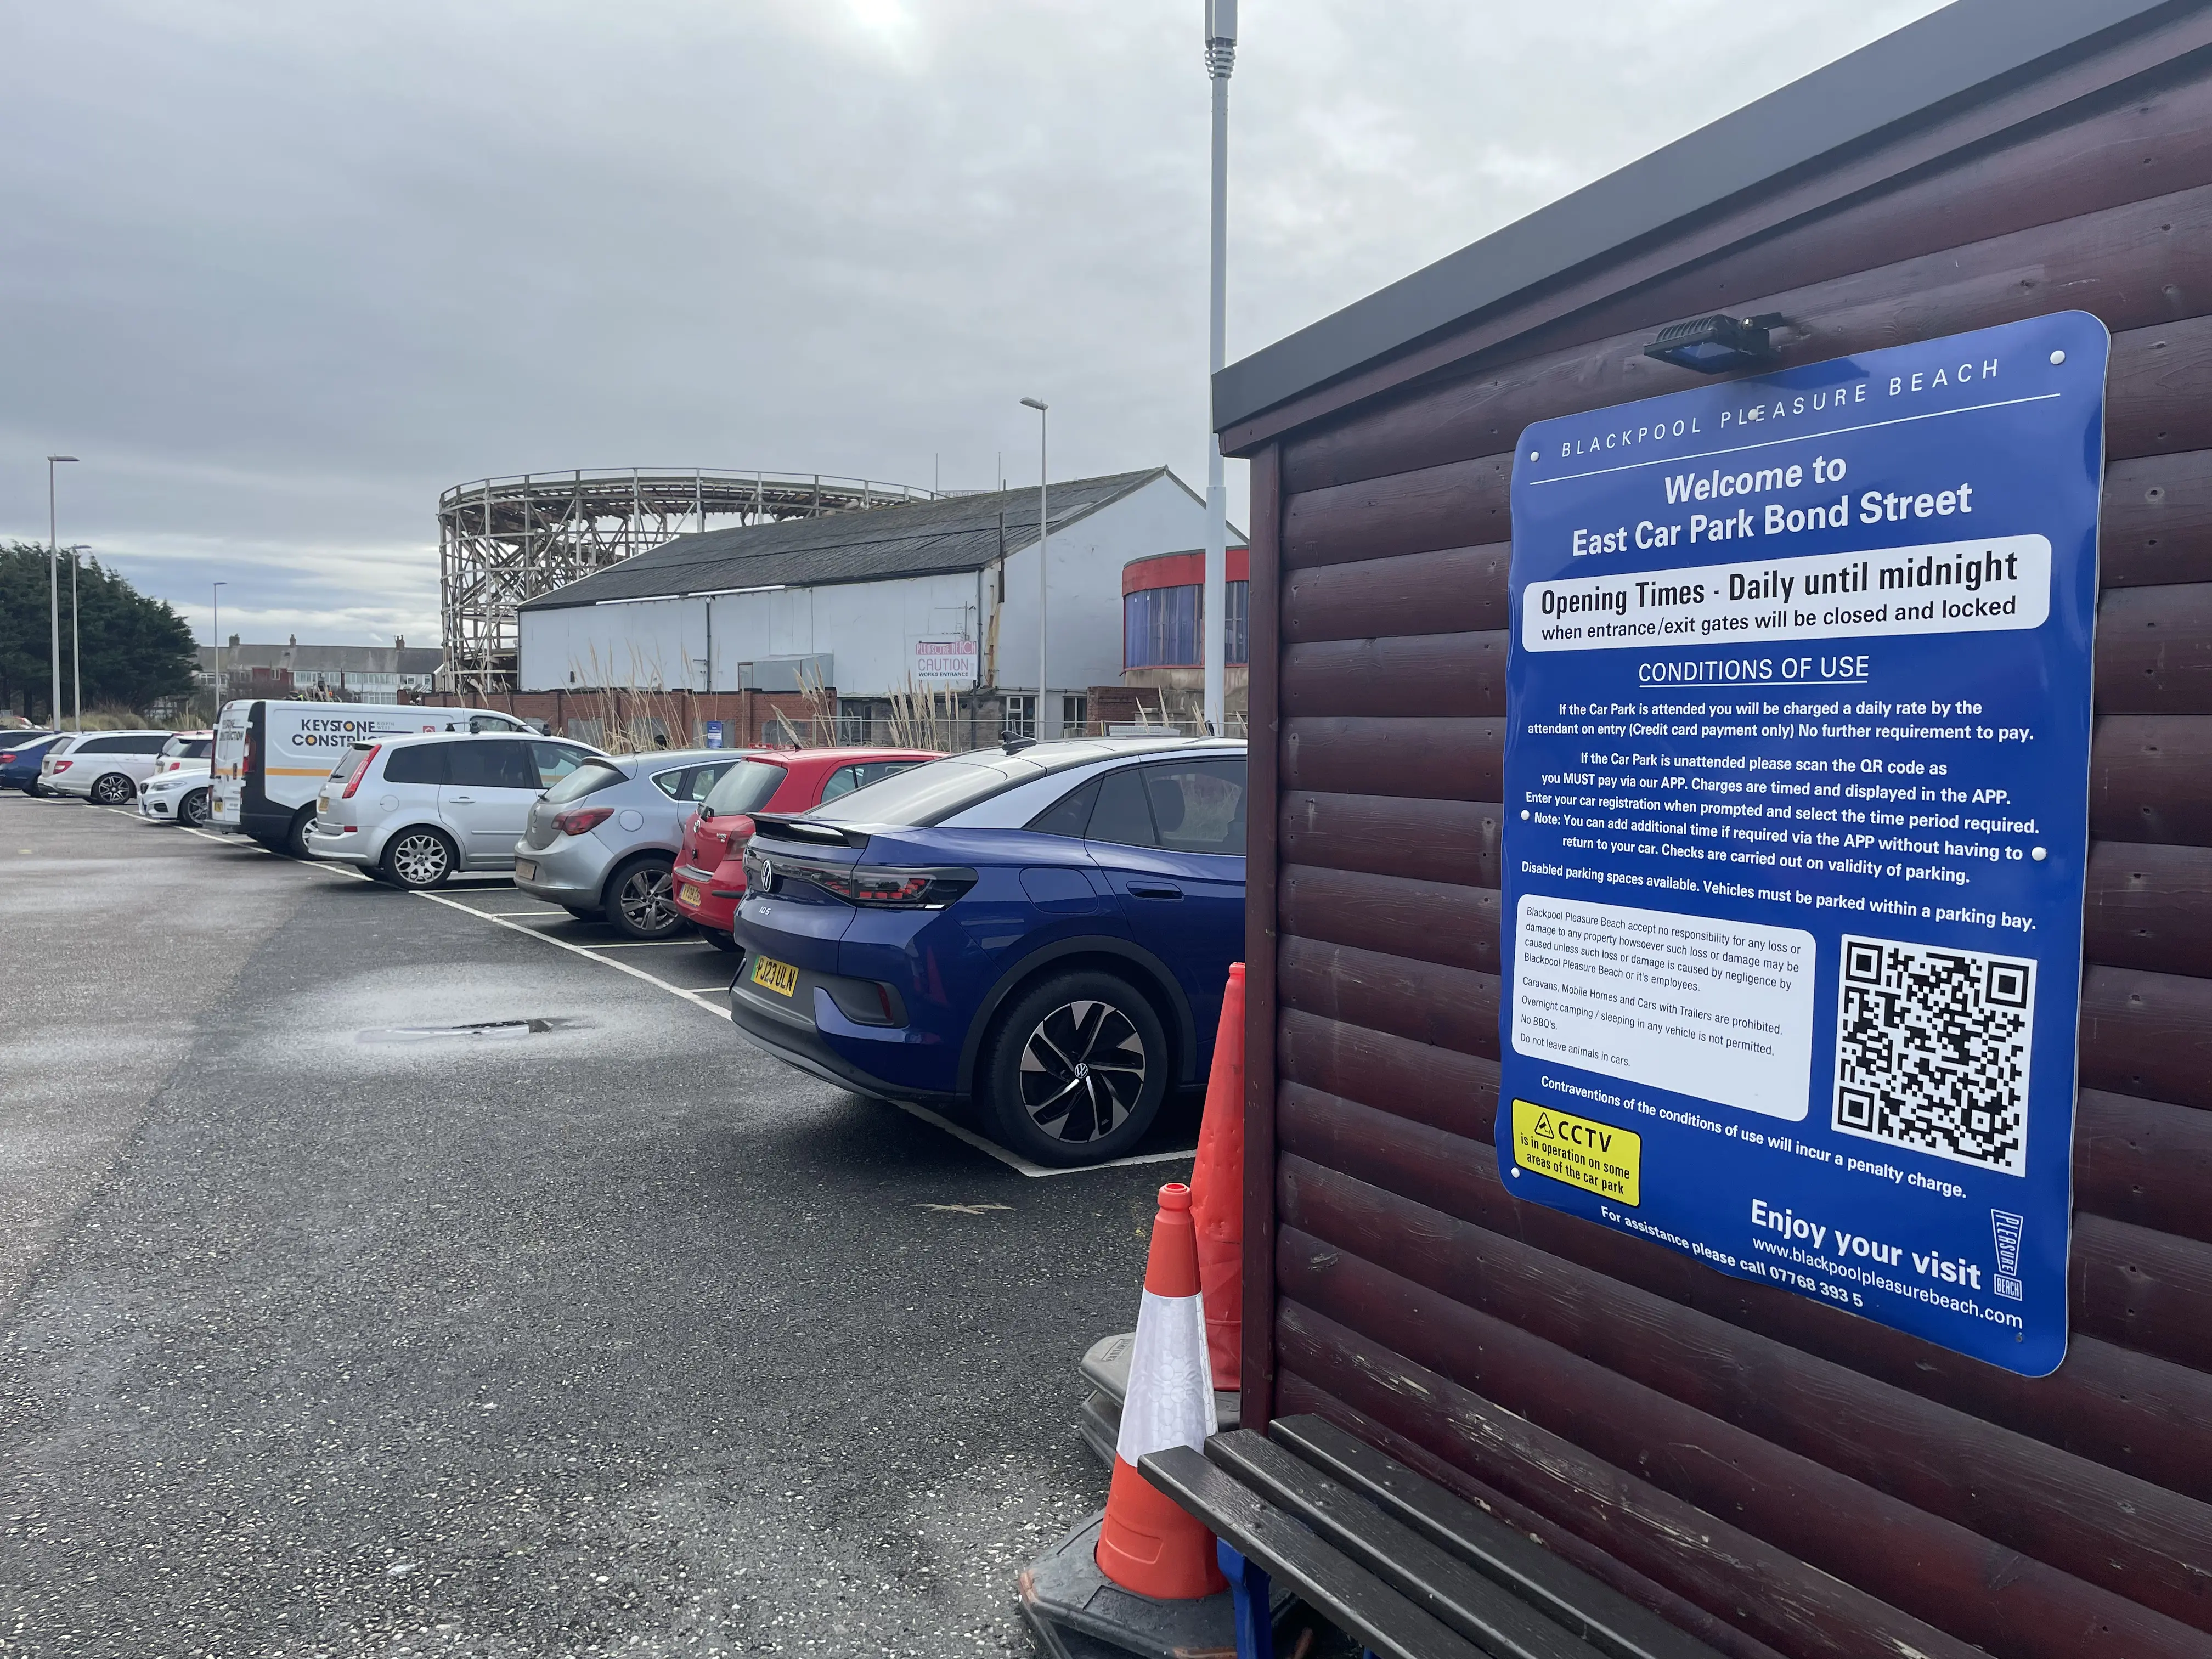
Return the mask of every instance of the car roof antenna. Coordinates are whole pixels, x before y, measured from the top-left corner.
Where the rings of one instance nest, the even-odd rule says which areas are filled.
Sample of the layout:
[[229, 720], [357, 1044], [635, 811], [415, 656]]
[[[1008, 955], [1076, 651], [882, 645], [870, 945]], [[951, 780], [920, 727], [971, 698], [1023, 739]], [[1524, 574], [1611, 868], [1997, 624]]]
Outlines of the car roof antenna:
[[1010, 755], [1035, 745], [1036, 738], [1021, 735], [1012, 725], [1009, 724], [1002, 728], [1000, 738], [1003, 751]]

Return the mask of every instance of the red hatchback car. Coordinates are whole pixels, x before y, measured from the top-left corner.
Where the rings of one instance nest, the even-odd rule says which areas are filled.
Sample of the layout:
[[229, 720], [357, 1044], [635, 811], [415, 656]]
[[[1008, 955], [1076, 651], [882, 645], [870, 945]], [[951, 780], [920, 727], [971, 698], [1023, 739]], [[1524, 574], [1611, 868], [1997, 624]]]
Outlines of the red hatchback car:
[[735, 950], [732, 923], [745, 885], [742, 860], [753, 833], [753, 811], [800, 812], [921, 763], [941, 758], [936, 752], [884, 748], [846, 747], [798, 750], [752, 750], [721, 776], [685, 828], [673, 871], [675, 906], [713, 944], [725, 951]]

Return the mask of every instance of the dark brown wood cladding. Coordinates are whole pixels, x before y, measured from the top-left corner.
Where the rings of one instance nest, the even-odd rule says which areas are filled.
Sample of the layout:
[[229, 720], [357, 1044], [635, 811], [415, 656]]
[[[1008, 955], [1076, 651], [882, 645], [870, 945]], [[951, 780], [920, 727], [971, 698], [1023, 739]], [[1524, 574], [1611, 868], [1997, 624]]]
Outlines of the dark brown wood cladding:
[[2084, 1089], [2078, 1098], [2074, 1160], [2077, 1208], [2176, 1235], [2212, 1243], [2212, 1206], [2203, 1197], [2212, 1187], [2212, 1114], [2173, 1104]]
[[2212, 714], [2212, 581], [2188, 584], [2108, 590], [2100, 604], [2095, 640], [2095, 690], [2097, 708], [2106, 714], [2200, 715]]
[[2101, 499], [2100, 532], [2100, 581], [2106, 590], [2197, 582], [2212, 580], [2212, 455], [2194, 452], [2108, 462]]
[[1285, 1227], [1279, 1235], [1278, 1294], [1371, 1336], [1383, 1347], [1513, 1415], [1697, 1508], [1780, 1546], [1801, 1560], [1990, 1650], [2041, 1659], [2076, 1659], [2084, 1655], [2202, 1659], [2203, 1633], [2141, 1602], [2031, 1559], [1966, 1528], [1856, 1481], [1721, 1417], [1697, 1411], [1601, 1364], [1342, 1252], [1301, 1251], [1301, 1236]]
[[1280, 1006], [1462, 1053], [1497, 1060], [1499, 1048], [1498, 975], [1307, 939], [1287, 937], [1281, 943], [1277, 972]]
[[1284, 572], [1282, 637], [1293, 643], [1502, 630], [1508, 625], [1507, 580], [1510, 544], [1498, 543]]
[[[1717, 1317], [2194, 1499], [2212, 1502], [2212, 1449], [2191, 1425], [2212, 1410], [2212, 1380], [2201, 1371], [2093, 1337], [2075, 1336], [2061, 1368], [2045, 1379], [2022, 1379], [1775, 1287], [1714, 1273], [1685, 1255], [1540, 1206], [1522, 1205], [1504, 1191], [1486, 1124], [1443, 1127], [1371, 1106], [1293, 1074], [1287, 1042], [1277, 1117], [1279, 1151], [1342, 1173]], [[1376, 1092], [1358, 1065], [1376, 1047], [1350, 1040], [1331, 1044], [1306, 1016], [1305, 1049], [1320, 1064], [1300, 1067], [1340, 1087]], [[1408, 1042], [1391, 1058], [1401, 1078], [1416, 1068]], [[1480, 1109], [1464, 1102], [1462, 1117], [1473, 1120]], [[1495, 1066], [1491, 1063], [1490, 1099], [1495, 1107]]]
[[2094, 1214], [2076, 1214], [2070, 1263], [2069, 1319], [2071, 1328], [2203, 1370], [2212, 1370], [2212, 1245]]
[[1738, 1429], [2045, 1563], [2203, 1627], [2212, 1616], [2212, 1595], [2195, 1567], [2212, 1554], [2212, 1508], [2078, 1456], [2024, 1459], [2017, 1434], [1723, 1321], [1683, 1311], [1662, 1298], [1295, 1156], [1279, 1167], [1279, 1213], [1286, 1239], [1305, 1234], [1325, 1248], [1308, 1252], [1291, 1295], [1326, 1308], [1315, 1282], [1334, 1277], [1342, 1262], [1322, 1260], [1332, 1248], [1429, 1291], [1444, 1294], [1694, 1408], [1725, 1418]]
[[1247, 896], [1245, 917], [1246, 1020], [1242, 1271], [1244, 1293], [1240, 1380], [1242, 1420], [1246, 1426], [1263, 1430], [1271, 1416], [1275, 1380], [1272, 1282], [1276, 1046], [1272, 1038], [1277, 1001], [1275, 970], [1279, 948], [1279, 872], [1284, 861], [1273, 804], [1279, 797], [1280, 617], [1279, 452], [1270, 445], [1252, 459], [1251, 477], [1248, 798], [1263, 804], [1248, 814]]
[[[1272, 1074], [1249, 1106], [1270, 1137], [1274, 1254], [1247, 1245], [1248, 1315], [1271, 1326], [1265, 1410], [1318, 1410], [1463, 1492], [1668, 1617], [1746, 1659], [1844, 1654], [2212, 1655], [2212, 7], [2179, 8], [2162, 27], [2192, 53], [2075, 106], [2028, 84], [2004, 96], [2057, 112], [1970, 151], [1887, 147], [1559, 288], [1456, 329], [1295, 402], [1309, 425], [1278, 410], [1246, 425], [1281, 433], [1255, 477], [1255, 763], [1273, 771], [1267, 993], [1249, 1028]], [[2050, 1377], [2019, 1377], [1632, 1236], [1514, 1199], [1495, 1156], [1510, 452], [1527, 424], [1698, 383], [1641, 353], [1659, 324], [1717, 308], [1784, 312], [1783, 363], [1811, 362], [2072, 307], [2097, 314], [2114, 333], [2107, 395], [2068, 1354]], [[1267, 693], [1260, 690], [1261, 563], [1273, 578]]]
[[2085, 970], [2081, 987], [2081, 1080], [2082, 1086], [2212, 1109], [2212, 979], [2093, 964]]
[[[1282, 919], [1285, 933], [1487, 971], [1497, 971], [1499, 945], [1498, 890], [1433, 879], [1376, 875], [1314, 866], [1290, 866], [1282, 872]], [[2105, 842], [2093, 845], [2087, 871], [2085, 956], [2094, 964], [2187, 975], [2201, 958], [2203, 939], [2212, 935], [2212, 848]]]
[[[1325, 488], [1288, 498], [1285, 509], [1283, 543], [1285, 565], [1297, 568], [1510, 540], [1509, 503], [1513, 453], [1506, 452]], [[2194, 317], [2166, 325], [2114, 335], [2108, 376], [2106, 453], [2115, 459], [2174, 455], [2212, 447], [2212, 405], [2189, 391], [2212, 376], [2212, 317]]]
[[1445, 878], [1493, 887], [1499, 884], [1498, 847], [1502, 808], [1494, 804], [1335, 794], [1285, 788], [1279, 796], [1279, 855], [1283, 860], [1382, 874], [1436, 879], [1434, 872], [1447, 872]]
[[1328, 793], [1369, 796], [1401, 796], [1474, 801], [1495, 800], [1502, 794], [1503, 719], [1437, 716], [1419, 720], [1329, 716], [1286, 719], [1282, 726], [1281, 779], [1285, 788]]
[[[1496, 630], [1401, 637], [1350, 637], [1287, 647], [1280, 661], [1282, 714], [1290, 719], [1310, 714], [1362, 717], [1503, 716], [1505, 712], [1506, 631]], [[2176, 636], [2170, 623], [2159, 644], [2172, 648]]]
[[[1326, 642], [1389, 644], [1394, 653], [1375, 655], [1366, 665], [1387, 678], [1398, 662], [1432, 663], [1470, 689], [1504, 672], [1472, 665], [1504, 647], [1510, 542], [1343, 560], [1291, 570], [1282, 584], [1282, 635], [1296, 647]], [[2196, 451], [2112, 466], [2106, 474], [2100, 526], [2100, 575], [2113, 621], [2100, 620], [2100, 648], [2115, 650], [2132, 670], [2160, 678], [2159, 696], [2203, 673], [2204, 598], [2178, 591], [2212, 583], [2212, 452]], [[1308, 701], [1324, 694], [1314, 676], [1335, 665], [1339, 677], [1352, 672], [1341, 644], [1336, 655], [1287, 653], [1282, 666], [1287, 690], [1295, 664]], [[1419, 656], [1448, 649], [1427, 641], [1456, 633], [1497, 635], [1498, 647], [1470, 647], [1471, 656]], [[2118, 591], [2147, 587], [2166, 589], [2172, 616], [2148, 617]], [[2185, 708], [2123, 702], [2112, 712], [2206, 713], [2195, 699]], [[1330, 708], [1325, 712], [1388, 714], [1389, 708]], [[2141, 635], [2160, 627], [2168, 634], [2155, 647]], [[2147, 669], [2143, 653], [2158, 648], [2166, 654]], [[2100, 667], [2100, 690], [2113, 686]], [[1469, 714], [1498, 711], [1468, 707]]]
[[1491, 974], [1498, 971], [1498, 890], [1289, 864], [1279, 873], [1279, 901], [1283, 932], [1301, 939], [1355, 946]]

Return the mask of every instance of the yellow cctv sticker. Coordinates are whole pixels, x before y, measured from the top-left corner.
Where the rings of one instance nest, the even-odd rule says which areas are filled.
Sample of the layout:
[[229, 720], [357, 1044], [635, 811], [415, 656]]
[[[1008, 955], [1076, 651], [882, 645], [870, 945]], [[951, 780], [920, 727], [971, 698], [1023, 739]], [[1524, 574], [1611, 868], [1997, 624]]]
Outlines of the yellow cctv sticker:
[[1515, 1158], [1520, 1167], [1634, 1207], [1640, 1205], [1641, 1137], [1635, 1133], [1516, 1098], [1512, 1103]]

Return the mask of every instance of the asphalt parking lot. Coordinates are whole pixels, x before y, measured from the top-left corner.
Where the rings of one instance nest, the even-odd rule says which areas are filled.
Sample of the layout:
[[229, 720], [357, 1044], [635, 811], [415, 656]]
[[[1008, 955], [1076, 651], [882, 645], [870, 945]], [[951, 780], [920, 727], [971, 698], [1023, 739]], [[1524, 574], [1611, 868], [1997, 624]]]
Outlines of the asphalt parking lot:
[[[1103, 1498], [1104, 1475], [1075, 1437], [1076, 1358], [1092, 1339], [1134, 1323], [1155, 1188], [1187, 1161], [1035, 1176], [937, 1123], [804, 1077], [744, 1045], [718, 1008], [729, 962], [697, 941], [632, 947], [487, 878], [424, 897], [106, 809], [0, 797], [0, 1655], [208, 1656], [1031, 1652], [1012, 1601], [1012, 1573]], [[1189, 1103], [1164, 1117], [1154, 1157], [1195, 1138]], [[520, 1035], [424, 1036], [419, 1028], [514, 1021]]]

